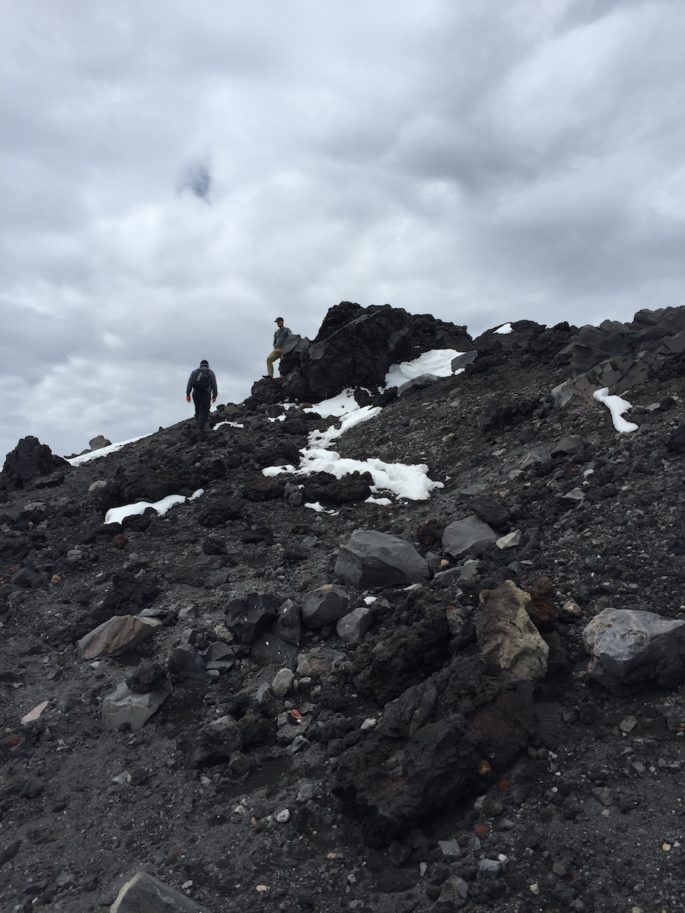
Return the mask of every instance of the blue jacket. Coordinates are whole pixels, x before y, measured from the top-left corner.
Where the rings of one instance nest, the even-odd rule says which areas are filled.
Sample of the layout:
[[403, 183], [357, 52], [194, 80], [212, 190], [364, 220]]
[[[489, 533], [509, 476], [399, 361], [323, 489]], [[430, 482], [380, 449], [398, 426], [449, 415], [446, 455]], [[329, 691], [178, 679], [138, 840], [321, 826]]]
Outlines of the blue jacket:
[[288, 327], [283, 327], [276, 330], [274, 334], [273, 349], [282, 348], [286, 339], [292, 335], [291, 331]]

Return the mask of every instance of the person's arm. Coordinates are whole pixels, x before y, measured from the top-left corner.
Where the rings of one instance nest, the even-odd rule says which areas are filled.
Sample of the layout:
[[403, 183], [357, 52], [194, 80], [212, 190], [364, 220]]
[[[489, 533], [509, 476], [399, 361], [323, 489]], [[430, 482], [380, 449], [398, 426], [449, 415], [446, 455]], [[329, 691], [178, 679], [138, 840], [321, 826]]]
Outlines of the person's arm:
[[212, 387], [212, 402], [216, 401], [218, 394], [218, 390], [215, 372], [210, 371], [210, 376]]
[[285, 326], [284, 330], [284, 334], [282, 342], [282, 345], [284, 341], [285, 343], [285, 340], [293, 335], [291, 329]]
[[190, 396], [196, 371], [194, 369], [190, 374], [186, 389], [186, 400], [189, 402], [191, 398]]

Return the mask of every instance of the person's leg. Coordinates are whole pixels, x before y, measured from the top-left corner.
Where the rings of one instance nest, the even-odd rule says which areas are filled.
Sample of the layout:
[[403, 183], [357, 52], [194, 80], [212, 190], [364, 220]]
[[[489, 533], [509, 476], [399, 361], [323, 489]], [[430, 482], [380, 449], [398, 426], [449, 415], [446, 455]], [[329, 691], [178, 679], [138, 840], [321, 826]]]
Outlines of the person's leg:
[[198, 403], [198, 411], [197, 420], [198, 430], [203, 433], [208, 422], [211, 403], [211, 396], [209, 392], [202, 391]]
[[267, 375], [272, 378], [274, 374], [273, 364], [277, 361], [282, 357], [283, 352], [283, 348], [274, 348], [267, 358], [266, 362], [267, 366]]

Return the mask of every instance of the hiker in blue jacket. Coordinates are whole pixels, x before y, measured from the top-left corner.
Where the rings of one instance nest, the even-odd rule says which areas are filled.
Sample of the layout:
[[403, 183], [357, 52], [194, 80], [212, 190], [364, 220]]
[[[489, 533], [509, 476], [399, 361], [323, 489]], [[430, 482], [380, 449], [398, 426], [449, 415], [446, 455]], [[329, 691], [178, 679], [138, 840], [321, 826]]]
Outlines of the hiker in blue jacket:
[[210, 369], [208, 361], [205, 359], [200, 362], [200, 366], [191, 372], [186, 389], [186, 401], [191, 402], [191, 391], [195, 409], [195, 418], [198, 431], [203, 435], [209, 416], [210, 404], [216, 401], [218, 393], [216, 378], [214, 372]]

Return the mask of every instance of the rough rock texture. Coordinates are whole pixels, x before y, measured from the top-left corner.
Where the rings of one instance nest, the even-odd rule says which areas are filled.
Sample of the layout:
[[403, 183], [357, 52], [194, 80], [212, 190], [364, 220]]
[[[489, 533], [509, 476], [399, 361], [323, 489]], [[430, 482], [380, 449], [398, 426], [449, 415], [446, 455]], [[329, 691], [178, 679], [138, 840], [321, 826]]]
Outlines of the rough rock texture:
[[397, 537], [371, 530], [355, 530], [348, 540], [340, 546], [335, 567], [336, 576], [356, 587], [375, 587], [416, 582], [428, 579], [429, 571], [427, 563], [411, 544]]
[[333, 395], [350, 386], [375, 388], [382, 384], [391, 364], [410, 360], [431, 349], [450, 348], [465, 352], [471, 348], [471, 341], [464, 327], [435, 320], [427, 315], [415, 316], [389, 305], [365, 307], [349, 302], [342, 302], [329, 310], [316, 337], [311, 342], [300, 339], [287, 344], [280, 371], [285, 375], [283, 390], [303, 401], [315, 402]]
[[154, 628], [160, 623], [151, 618], [146, 620], [130, 615], [113, 617], [104, 622], [79, 640], [78, 647], [82, 657], [86, 659], [92, 659], [104, 655], [112, 655], [138, 646], [153, 636]]
[[655, 681], [664, 687], [675, 687], [685, 679], [685, 621], [667, 619], [650, 612], [605, 608], [583, 629], [583, 640], [591, 658], [589, 669], [590, 675], [610, 690], [647, 681]]
[[110, 913], [203, 913], [202, 908], [196, 904], [189, 898], [145, 872], [140, 872], [123, 885], [110, 909]]
[[335, 623], [349, 612], [350, 597], [345, 589], [335, 584], [326, 584], [310, 592], [304, 598], [301, 611], [303, 623], [313, 629], [321, 628]]
[[47, 476], [58, 470], [66, 471], [71, 468], [67, 461], [60, 457], [53, 454], [49, 446], [41, 443], [35, 436], [30, 435], [21, 439], [14, 450], [7, 454], [0, 479], [5, 487], [14, 488], [22, 488], [38, 477]]
[[445, 551], [453, 557], [458, 557], [467, 552], [479, 553], [499, 538], [496, 531], [474, 514], [453, 522], [446, 527], [442, 536], [442, 544]]
[[[618, 356], [639, 379], [629, 392], [636, 433], [618, 435], [604, 405], [576, 396], [559, 410], [550, 392], [573, 376], [570, 344], [579, 331], [565, 323], [548, 328], [512, 319], [512, 333], [486, 332], [469, 349], [477, 355], [464, 371], [403, 392], [362, 390], [361, 378], [350, 384], [358, 401], [379, 406], [378, 414], [334, 440], [342, 459], [428, 466], [428, 478], [442, 483], [425, 502], [328, 501], [329, 513], [305, 507], [305, 476], [285, 471], [263, 486], [265, 466], [295, 464], [310, 432], [326, 432], [336, 420], [295, 406], [282, 378], [258, 386], [273, 393], [216, 409], [212, 431], [198, 441], [190, 418], [79, 466], [38, 475], [19, 485], [4, 473], [0, 479], [0, 910], [83, 913], [109, 909], [128, 874], [145, 870], [210, 913], [286, 910], [298, 913], [543, 912], [682, 911], [682, 797], [685, 685], [655, 686], [666, 668], [658, 658], [640, 662], [640, 680], [611, 691], [589, 676], [583, 629], [605, 609], [658, 611], [662, 622], [683, 622], [685, 465], [677, 431], [685, 425], [685, 356], [658, 354], [646, 336], [639, 345], [657, 360], [646, 378], [633, 351]], [[305, 594], [333, 580], [339, 549], [360, 528], [396, 538], [414, 548], [431, 573], [413, 583], [345, 584], [352, 610], [367, 608], [374, 621], [358, 642], [348, 639], [344, 620], [311, 630], [300, 621]], [[482, 595], [508, 581], [532, 597], [525, 607], [548, 648], [546, 676], [531, 683], [483, 664], [476, 635]], [[83, 661], [77, 642], [105, 620], [128, 614], [159, 621], [153, 637], [133, 650]], [[474, 514], [500, 538], [520, 530], [520, 544], [500, 550], [491, 539], [475, 556], [449, 554], [441, 535], [452, 522]], [[133, 500], [192, 493], [201, 487], [205, 494], [168, 511], [104, 526], [105, 510]], [[373, 359], [388, 360], [389, 338], [373, 338]]]
[[543, 678], [547, 671], [548, 646], [539, 634], [528, 613], [527, 606], [530, 601], [529, 594], [521, 590], [511, 581], [506, 581], [495, 590], [482, 592], [482, 604], [477, 612], [476, 633], [481, 655], [487, 669], [496, 672], [509, 672], [515, 678], [533, 680]]

